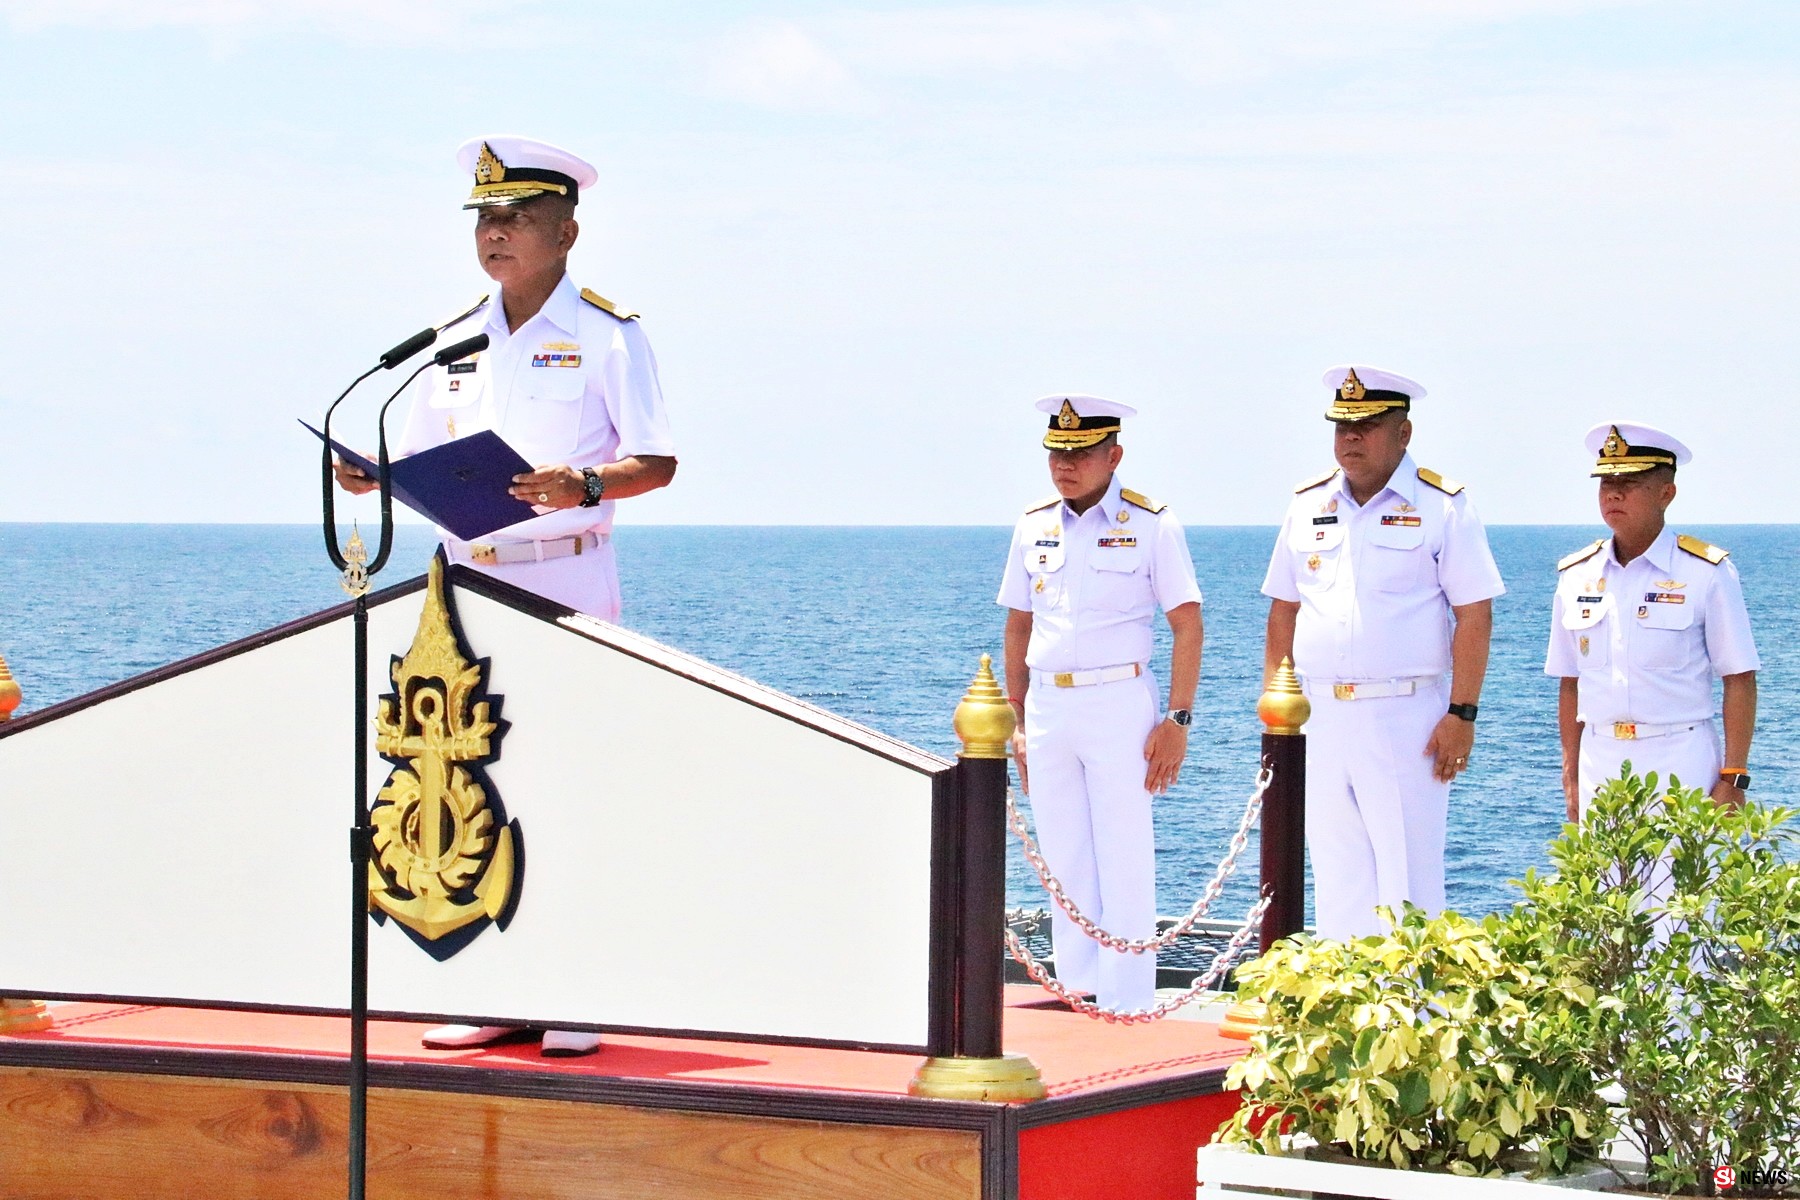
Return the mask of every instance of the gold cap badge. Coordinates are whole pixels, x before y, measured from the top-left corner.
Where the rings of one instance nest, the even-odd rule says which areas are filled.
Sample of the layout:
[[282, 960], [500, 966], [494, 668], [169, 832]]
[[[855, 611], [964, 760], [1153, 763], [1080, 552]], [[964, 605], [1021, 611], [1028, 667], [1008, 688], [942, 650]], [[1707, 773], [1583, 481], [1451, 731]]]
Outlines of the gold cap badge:
[[475, 179], [478, 184], [503, 183], [506, 173], [505, 165], [492, 151], [489, 145], [483, 142], [477, 161], [475, 171]]
[[1340, 386], [1340, 398], [1346, 400], [1363, 400], [1366, 395], [1366, 388], [1357, 376], [1354, 369], [1350, 369], [1344, 381]]
[[1628, 445], [1621, 436], [1617, 426], [1613, 426], [1603, 444], [1600, 451], [1600, 457], [1607, 459], [1615, 459], [1627, 456], [1628, 452]]
[[1080, 423], [1080, 418], [1069, 401], [1065, 399], [1056, 420], [1061, 429], [1068, 430], [1077, 428]]

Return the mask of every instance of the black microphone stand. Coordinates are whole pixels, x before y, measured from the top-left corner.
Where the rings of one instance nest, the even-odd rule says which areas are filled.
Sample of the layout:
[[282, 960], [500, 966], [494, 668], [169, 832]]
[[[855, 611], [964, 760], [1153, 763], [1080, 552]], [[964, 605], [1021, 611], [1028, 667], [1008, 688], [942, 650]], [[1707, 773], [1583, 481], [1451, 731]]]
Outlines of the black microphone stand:
[[[348, 1186], [349, 1200], [365, 1200], [367, 1165], [368, 874], [371, 848], [368, 796], [368, 593], [371, 579], [386, 563], [392, 543], [391, 482], [385, 428], [380, 433], [379, 483], [381, 502], [381, 530], [375, 561], [369, 562], [366, 548], [355, 530], [347, 546], [340, 547], [335, 519], [335, 500], [330, 435], [332, 414], [354, 388], [379, 369], [391, 369], [434, 340], [436, 330], [425, 330], [384, 354], [378, 364], [362, 374], [329, 406], [323, 423], [324, 441], [321, 460], [323, 532], [329, 558], [342, 575], [342, 585], [353, 598], [354, 775], [354, 821], [349, 835], [352, 871], [351, 1000], [351, 1038], [349, 1071]], [[416, 369], [393, 395], [405, 389], [433, 360]], [[391, 396], [381, 411], [384, 419]]]

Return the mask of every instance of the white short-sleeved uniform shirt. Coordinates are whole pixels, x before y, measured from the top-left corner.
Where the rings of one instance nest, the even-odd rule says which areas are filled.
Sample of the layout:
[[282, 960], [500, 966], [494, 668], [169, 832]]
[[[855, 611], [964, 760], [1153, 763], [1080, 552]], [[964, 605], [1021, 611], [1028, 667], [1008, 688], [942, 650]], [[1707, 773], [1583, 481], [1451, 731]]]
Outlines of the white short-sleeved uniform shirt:
[[1707, 720], [1713, 715], [1712, 678], [1760, 669], [1737, 570], [1723, 553], [1699, 540], [1680, 538], [1666, 527], [1644, 554], [1621, 566], [1610, 537], [1561, 561], [1545, 669], [1550, 676], [1578, 678], [1578, 720], [1591, 724], [1674, 724]]
[[1166, 508], [1122, 487], [1115, 474], [1102, 500], [1078, 516], [1061, 499], [1033, 507], [1017, 523], [996, 603], [1033, 614], [1033, 621], [1026, 659], [1031, 669], [1058, 672], [1149, 662], [1152, 651], [1152, 620], [1159, 606], [1165, 612], [1186, 603], [1203, 600], [1181, 524]]
[[[463, 362], [429, 369], [417, 381], [398, 453], [411, 454], [483, 430], [495, 431], [533, 465], [597, 466], [635, 455], [673, 456], [674, 451], [651, 347], [635, 319], [623, 319], [586, 299], [565, 274], [541, 310], [515, 332], [508, 331], [500, 295], [496, 295], [440, 331], [439, 346], [487, 332], [490, 348]], [[536, 540], [563, 537], [589, 530], [607, 532], [612, 526], [614, 503], [603, 500], [598, 506], [553, 511], [497, 531], [498, 538]]]
[[1478, 515], [1460, 486], [1417, 468], [1410, 455], [1405, 455], [1385, 488], [1365, 505], [1355, 503], [1340, 470], [1297, 489], [1278, 536], [1261, 592], [1274, 599], [1299, 603], [1293, 654], [1295, 669], [1305, 679], [1329, 682], [1366, 682], [1440, 675], [1451, 667], [1451, 607], [1493, 598], [1505, 591]]

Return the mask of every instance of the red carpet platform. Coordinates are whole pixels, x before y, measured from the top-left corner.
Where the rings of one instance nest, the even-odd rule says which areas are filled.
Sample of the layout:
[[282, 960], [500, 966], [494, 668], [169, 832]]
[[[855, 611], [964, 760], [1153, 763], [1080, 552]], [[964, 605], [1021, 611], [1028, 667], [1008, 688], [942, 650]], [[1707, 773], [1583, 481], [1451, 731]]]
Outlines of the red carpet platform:
[[[1193, 1197], [1193, 1151], [1236, 1107], [1235, 1096], [1220, 1092], [1224, 1071], [1244, 1050], [1207, 1023], [1167, 1021], [1143, 1027], [1113, 1027], [1062, 1010], [1033, 1007], [1042, 991], [1008, 989], [1006, 1047], [1038, 1064], [1050, 1095], [1044, 1101], [1014, 1105], [915, 1099], [906, 1090], [919, 1060], [902, 1054], [609, 1034], [600, 1055], [582, 1059], [543, 1059], [533, 1043], [470, 1052], [423, 1050], [418, 1024], [371, 1024], [370, 1200], [512, 1197], [944, 1198], [1051, 1200]], [[0, 1039], [0, 1200], [18, 1197], [327, 1197], [343, 1191], [347, 1022], [336, 1018], [122, 1005], [58, 1005], [51, 1031]]]

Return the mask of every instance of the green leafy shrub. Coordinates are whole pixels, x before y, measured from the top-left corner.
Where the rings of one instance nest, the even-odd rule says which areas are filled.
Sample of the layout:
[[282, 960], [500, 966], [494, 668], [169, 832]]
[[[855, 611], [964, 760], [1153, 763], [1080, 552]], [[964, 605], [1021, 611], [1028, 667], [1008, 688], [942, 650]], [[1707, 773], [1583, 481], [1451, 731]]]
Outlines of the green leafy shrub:
[[[1511, 921], [1522, 955], [1553, 973], [1576, 977], [1611, 1000], [1588, 1009], [1585, 1060], [1599, 1080], [1616, 1082], [1625, 1095], [1625, 1133], [1648, 1163], [1649, 1186], [1659, 1191], [1714, 1195], [1713, 1168], [1728, 1164], [1738, 1171], [1733, 1196], [1781, 1195], [1776, 1168], [1800, 1175], [1800, 874], [1790, 810], [1749, 804], [1738, 810], [1717, 806], [1701, 791], [1633, 776], [1627, 763], [1622, 778], [1603, 785], [1578, 826], [1569, 826], [1549, 851], [1557, 873], [1523, 880], [1525, 897]], [[1758, 1166], [1770, 1183], [1755, 1182]]]
[[1251, 1042], [1251, 1052], [1230, 1069], [1226, 1086], [1245, 1089], [1245, 1103], [1220, 1139], [1274, 1152], [1283, 1133], [1304, 1133], [1353, 1157], [1398, 1166], [1440, 1168], [1464, 1175], [1497, 1174], [1519, 1163], [1529, 1145], [1537, 1171], [1558, 1172], [1594, 1156], [1612, 1131], [1582, 1053], [1598, 999], [1590, 983], [1537, 970], [1519, 953], [1509, 926], [1493, 915], [1478, 924], [1450, 912], [1432, 919], [1410, 905], [1386, 935], [1341, 942], [1301, 937], [1284, 942], [1237, 972], [1239, 997], [1266, 1004], [1267, 1016]]

